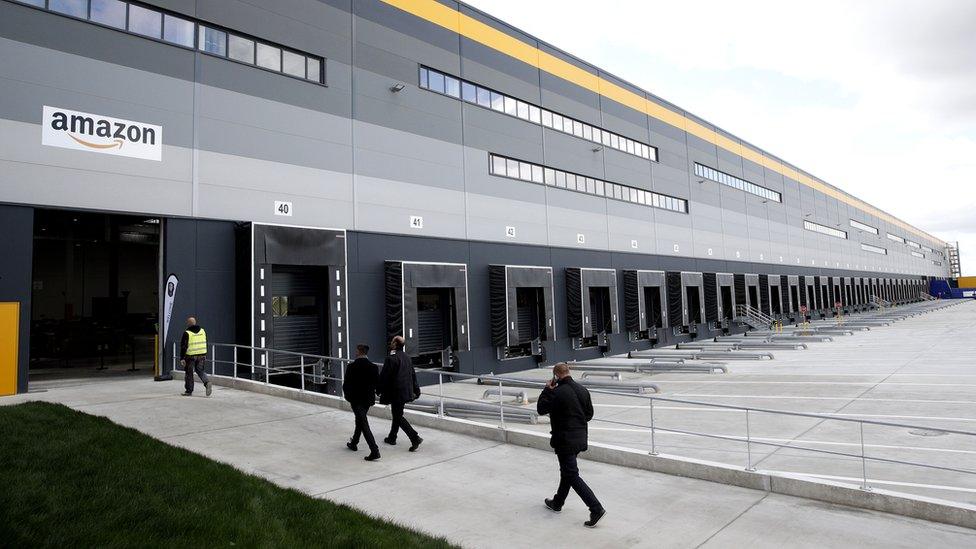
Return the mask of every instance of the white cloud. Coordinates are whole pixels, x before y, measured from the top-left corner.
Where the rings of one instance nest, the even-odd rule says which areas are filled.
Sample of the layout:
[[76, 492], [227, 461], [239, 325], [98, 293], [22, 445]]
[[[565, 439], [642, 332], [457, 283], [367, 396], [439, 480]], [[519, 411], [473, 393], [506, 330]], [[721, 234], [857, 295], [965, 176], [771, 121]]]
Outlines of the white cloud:
[[867, 0], [855, 3], [832, 0], [817, 2], [690, 0], [684, 2], [604, 1], [596, 10], [591, 2], [574, 1], [472, 0], [473, 5], [656, 94], [904, 220], [949, 241], [960, 240], [964, 272], [976, 273], [976, 183], [976, 93], [976, 2], [931, 0], [923, 6], [904, 0]]

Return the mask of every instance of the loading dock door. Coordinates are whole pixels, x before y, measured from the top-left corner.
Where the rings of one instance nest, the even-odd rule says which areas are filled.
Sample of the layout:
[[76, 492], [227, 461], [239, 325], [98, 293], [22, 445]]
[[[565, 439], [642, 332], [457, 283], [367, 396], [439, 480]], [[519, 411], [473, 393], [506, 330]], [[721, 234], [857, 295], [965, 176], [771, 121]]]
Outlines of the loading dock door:
[[[542, 267], [507, 265], [489, 265], [489, 286], [492, 344], [496, 347], [508, 349], [505, 356], [512, 357], [513, 355], [524, 356], [530, 350], [532, 341], [550, 341], [555, 339], [554, 325], [552, 268]], [[514, 353], [516, 348], [520, 348], [520, 352]]]
[[589, 346], [598, 342], [588, 340], [596, 335], [618, 333], [617, 292], [616, 271], [612, 269], [566, 268], [568, 314], [567, 322], [570, 337], [583, 340], [582, 345]]
[[723, 311], [722, 318], [724, 320], [732, 320], [734, 316], [734, 309], [735, 309], [733, 297], [732, 286], [723, 286], [720, 287], [722, 310]]
[[385, 261], [387, 335], [389, 339], [402, 334], [406, 343], [405, 352], [419, 365], [435, 367], [448, 367], [454, 365], [444, 363], [455, 351], [470, 351], [467, 290], [467, 266], [463, 264], [410, 262], [406, 261]]
[[[272, 312], [272, 321], [271, 340], [267, 346], [274, 349], [313, 355], [331, 356], [325, 336], [328, 332], [327, 319], [327, 295], [328, 273], [325, 268], [296, 266], [271, 265]], [[273, 363], [276, 367], [298, 364], [301, 358], [293, 355], [275, 354]]]
[[[730, 320], [735, 317], [735, 301], [733, 288], [735, 283], [735, 276], [731, 273], [715, 273], [717, 309], [718, 308], [717, 314], [719, 321]], [[729, 327], [726, 323], [725, 327]]]
[[703, 288], [704, 298], [705, 322], [718, 323], [720, 316], [720, 304], [718, 292], [717, 278], [715, 273], [703, 273]]
[[623, 274], [625, 310], [625, 327], [633, 340], [658, 339], [658, 329], [667, 325], [667, 313], [665, 307], [665, 273], [661, 271], [625, 270]]
[[[240, 242], [250, 248], [250, 266], [242, 253], [238, 257], [251, 281], [252, 317], [252, 345], [256, 347], [343, 358], [349, 357], [346, 315], [346, 236], [344, 230], [303, 228], [253, 223], [242, 226], [238, 234]], [[259, 353], [252, 357], [255, 365], [253, 376], [263, 380], [266, 372], [261, 367], [267, 365], [278, 366], [299, 364], [303, 359], [278, 353]], [[293, 386], [300, 384], [298, 374], [268, 376], [273, 382]], [[327, 390], [335, 395], [337, 388], [327, 383]], [[338, 371], [321, 373], [338, 377]], [[305, 374], [313, 374], [310, 368]]]

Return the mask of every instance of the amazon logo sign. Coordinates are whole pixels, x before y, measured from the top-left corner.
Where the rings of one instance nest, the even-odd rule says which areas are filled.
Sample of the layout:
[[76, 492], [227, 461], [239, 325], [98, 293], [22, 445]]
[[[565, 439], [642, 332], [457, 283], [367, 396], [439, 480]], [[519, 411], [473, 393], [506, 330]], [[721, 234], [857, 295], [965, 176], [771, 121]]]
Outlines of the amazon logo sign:
[[155, 125], [47, 106], [43, 106], [42, 120], [42, 145], [151, 160], [161, 161], [162, 149], [162, 127]]

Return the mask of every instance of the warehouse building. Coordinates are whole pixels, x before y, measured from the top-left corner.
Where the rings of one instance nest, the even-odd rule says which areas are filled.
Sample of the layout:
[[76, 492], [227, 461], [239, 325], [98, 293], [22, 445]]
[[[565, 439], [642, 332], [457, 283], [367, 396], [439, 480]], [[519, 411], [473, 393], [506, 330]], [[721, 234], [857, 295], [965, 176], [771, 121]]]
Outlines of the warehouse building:
[[915, 300], [929, 277], [946, 277], [945, 243], [650, 93], [459, 2], [429, 0], [301, 0], [260, 3], [208, 0], [0, 0], [0, 254], [0, 392], [26, 391], [30, 380], [130, 364], [144, 373], [154, 357], [165, 374], [185, 316], [197, 315], [211, 341], [345, 358], [356, 341], [381, 349], [389, 336], [403, 333], [417, 365], [476, 373], [520, 370], [544, 361], [579, 359], [742, 329], [743, 305], [789, 322], [865, 308], [875, 298], [896, 302]]

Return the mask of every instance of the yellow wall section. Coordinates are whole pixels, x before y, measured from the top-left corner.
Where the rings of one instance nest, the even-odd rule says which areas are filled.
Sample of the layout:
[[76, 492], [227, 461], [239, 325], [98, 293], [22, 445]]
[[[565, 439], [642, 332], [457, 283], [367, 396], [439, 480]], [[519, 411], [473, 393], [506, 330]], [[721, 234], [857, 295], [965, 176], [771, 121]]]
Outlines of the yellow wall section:
[[684, 116], [550, 54], [447, 6], [433, 0], [382, 0], [388, 4], [480, 43], [502, 53], [608, 98], [691, 134], [717, 146], [756, 163], [917, 235], [931, 240], [944, 247], [944, 242], [854, 197], [766, 156], [761, 152], [730, 139]]
[[965, 277], [960, 277], [957, 279], [959, 288], [976, 288], [976, 276], [969, 276]]
[[0, 302], [0, 396], [16, 394], [17, 388], [18, 355], [20, 302]]

